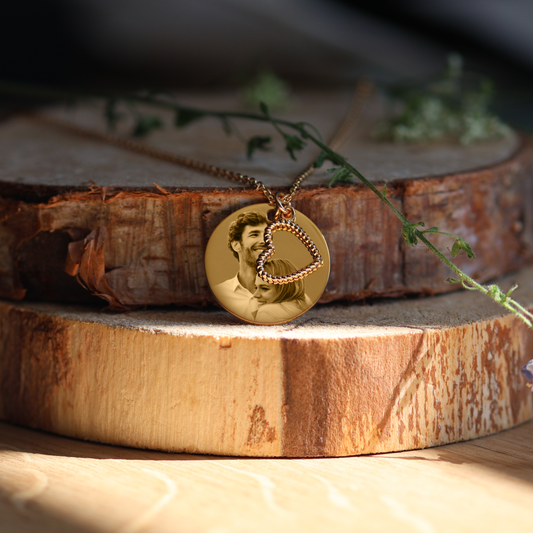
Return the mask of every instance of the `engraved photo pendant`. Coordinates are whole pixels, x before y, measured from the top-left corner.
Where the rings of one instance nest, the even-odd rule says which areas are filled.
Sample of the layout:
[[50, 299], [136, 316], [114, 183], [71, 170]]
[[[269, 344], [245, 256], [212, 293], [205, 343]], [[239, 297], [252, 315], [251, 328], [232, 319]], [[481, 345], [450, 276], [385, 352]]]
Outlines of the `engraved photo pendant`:
[[255, 204], [236, 211], [223, 220], [214, 231], [208, 242], [205, 255], [205, 266], [208, 282], [215, 297], [222, 307], [241, 320], [254, 324], [273, 325], [286, 323], [304, 314], [318, 301], [327, 284], [330, 270], [330, 259], [327, 244], [321, 232], [311, 220], [294, 209], [294, 219], [290, 222], [272, 222], [273, 207], [268, 204]]

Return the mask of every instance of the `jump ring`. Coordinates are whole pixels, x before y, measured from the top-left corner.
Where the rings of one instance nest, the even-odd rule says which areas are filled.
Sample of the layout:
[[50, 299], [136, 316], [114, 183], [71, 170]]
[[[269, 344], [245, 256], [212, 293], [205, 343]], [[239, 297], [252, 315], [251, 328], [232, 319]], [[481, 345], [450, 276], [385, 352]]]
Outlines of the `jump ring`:
[[276, 193], [275, 198], [277, 204], [278, 210], [279, 210], [285, 215], [289, 215], [287, 214], [291, 213], [291, 208], [284, 205], [282, 199], [283, 201], [284, 196], [281, 192], [277, 192], [279, 193]]

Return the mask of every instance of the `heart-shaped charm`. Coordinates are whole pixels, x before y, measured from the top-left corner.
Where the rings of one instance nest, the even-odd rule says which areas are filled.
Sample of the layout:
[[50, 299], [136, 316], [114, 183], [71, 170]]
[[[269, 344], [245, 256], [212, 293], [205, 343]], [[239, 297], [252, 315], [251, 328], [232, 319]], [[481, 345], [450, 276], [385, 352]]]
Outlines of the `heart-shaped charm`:
[[[324, 262], [318, 249], [306, 232], [298, 225], [291, 221], [277, 221], [269, 224], [265, 230], [264, 235], [264, 241], [266, 245], [266, 249], [260, 254], [257, 260], [256, 267], [258, 276], [265, 282], [277, 285], [281, 285], [295, 282], [308, 276], [324, 265]], [[278, 231], [286, 231], [296, 236], [304, 245], [311, 255], [313, 261], [305, 267], [291, 274], [279, 276], [272, 275], [265, 271], [264, 265], [275, 253], [272, 234]]]

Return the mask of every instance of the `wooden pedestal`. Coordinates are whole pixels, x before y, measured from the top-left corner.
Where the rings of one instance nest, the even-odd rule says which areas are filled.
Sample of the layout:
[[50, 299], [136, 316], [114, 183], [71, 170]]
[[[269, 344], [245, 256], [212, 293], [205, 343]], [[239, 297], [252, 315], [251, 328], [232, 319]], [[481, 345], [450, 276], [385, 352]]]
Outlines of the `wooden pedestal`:
[[[288, 325], [271, 327], [243, 325], [222, 311], [149, 310], [122, 314], [106, 314], [90, 308], [43, 303], [0, 303], [0, 414], [3, 419], [77, 438], [143, 448], [213, 454], [255, 456], [339, 456], [422, 448], [488, 435], [527, 420], [533, 414], [532, 396], [519, 369], [533, 354], [533, 334], [515, 317], [502, 315], [501, 309], [481, 295], [462, 292], [442, 296], [365, 305], [321, 306]], [[503, 287], [519, 282], [518, 298], [531, 308], [533, 301], [533, 268], [502, 281]]]

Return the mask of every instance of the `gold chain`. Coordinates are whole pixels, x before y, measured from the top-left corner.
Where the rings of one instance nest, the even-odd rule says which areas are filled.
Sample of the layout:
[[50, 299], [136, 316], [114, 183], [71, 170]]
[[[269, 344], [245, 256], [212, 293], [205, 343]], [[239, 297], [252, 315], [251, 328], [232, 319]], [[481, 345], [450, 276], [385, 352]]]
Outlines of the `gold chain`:
[[[113, 134], [98, 132], [54, 118], [49, 115], [39, 114], [31, 114], [31, 118], [40, 122], [45, 123], [90, 139], [103, 142], [137, 153], [190, 168], [217, 176], [249, 184], [264, 194], [270, 205], [275, 206], [276, 200], [271, 190], [261, 181], [249, 176], [180, 156], [137, 142]], [[357, 84], [349, 112], [329, 145], [333, 149], [341, 145], [349, 135], [358, 121], [365, 102], [373, 91], [373, 83], [368, 80], [362, 80]], [[281, 196], [281, 201], [284, 206], [288, 207], [304, 181], [315, 171], [313, 163], [297, 176], [292, 185], [288, 194]]]

